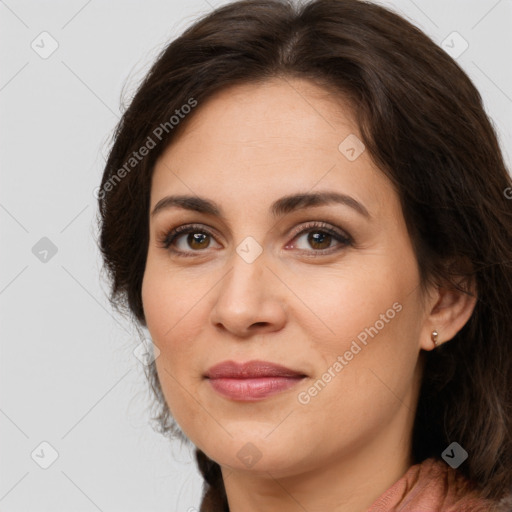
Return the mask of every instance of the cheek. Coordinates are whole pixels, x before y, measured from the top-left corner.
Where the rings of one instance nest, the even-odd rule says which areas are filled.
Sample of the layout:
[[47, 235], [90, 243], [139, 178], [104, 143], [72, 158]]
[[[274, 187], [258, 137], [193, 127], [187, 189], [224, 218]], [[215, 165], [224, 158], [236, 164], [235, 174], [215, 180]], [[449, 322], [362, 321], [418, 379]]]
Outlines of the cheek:
[[[201, 329], [205, 319], [201, 318], [199, 296], [200, 290], [196, 288], [188, 293], [188, 289], [176, 277], [160, 271], [156, 272], [153, 268], [148, 268], [144, 276], [142, 288], [142, 297], [147, 327], [153, 342], [158, 348], [160, 353], [155, 362], [164, 397], [173, 415], [182, 410], [186, 412], [193, 408], [193, 401], [187, 393], [195, 393], [196, 380], [200, 372], [199, 366], [201, 362], [200, 356], [201, 352], [197, 346]], [[188, 396], [188, 405], [185, 403]], [[187, 293], [183, 293], [184, 288]]]
[[158, 376], [165, 401], [173, 417], [180, 427], [193, 442], [201, 442], [195, 439], [194, 432], [201, 430], [201, 424], [195, 424], [204, 412], [196, 399], [199, 382], [201, 351], [197, 344], [205, 319], [201, 317], [201, 290], [196, 287], [188, 287], [176, 274], [172, 277], [165, 272], [148, 266], [144, 278], [142, 288], [142, 298], [147, 326], [154, 344], [159, 348], [160, 353], [155, 362]]
[[315, 281], [315, 287], [310, 287], [311, 293], [306, 297], [307, 277], [301, 285], [303, 301], [315, 306], [323, 325], [328, 328], [328, 335], [317, 320], [307, 324], [300, 319], [302, 328], [308, 334], [309, 346], [316, 357], [318, 373], [301, 391], [306, 392], [302, 397], [318, 415], [327, 410], [336, 420], [333, 424], [342, 425], [347, 421], [368, 421], [373, 418], [374, 424], [400, 406], [410, 390], [414, 379], [419, 351], [420, 318], [421, 312], [418, 289], [415, 285], [417, 276], [414, 265], [408, 265], [404, 260], [403, 265], [388, 269], [381, 263], [347, 269], [346, 275], [327, 276]]
[[382, 300], [382, 307], [375, 306], [366, 316], [366, 322], [358, 323], [348, 315], [340, 316], [337, 325], [339, 329], [350, 329], [353, 335], [326, 345], [316, 340], [317, 351], [322, 347], [322, 364], [318, 365], [319, 371], [305, 386], [298, 390], [299, 408], [295, 417], [305, 431], [321, 431], [323, 436], [332, 440], [330, 444], [317, 448], [319, 453], [323, 450], [330, 451], [362, 449], [369, 439], [379, 436], [384, 426], [403, 421], [415, 407], [415, 388], [418, 350], [414, 341], [415, 324], [410, 314], [414, 308], [408, 308], [408, 304], [402, 304], [403, 309], [384, 325], [377, 322], [375, 312], [385, 314], [388, 304], [387, 300]]
[[405, 295], [402, 291], [408, 287], [402, 284], [398, 275], [383, 271], [383, 265], [376, 257], [364, 266], [359, 262], [349, 262], [343, 267], [328, 269], [307, 269], [295, 275], [292, 282], [294, 293], [300, 300], [290, 297], [290, 301], [295, 304], [290, 312], [290, 321], [299, 323], [314, 349], [327, 357], [326, 363], [349, 349], [352, 341], [358, 339], [362, 345], [374, 335], [378, 333], [380, 338], [391, 330], [391, 326], [400, 321], [401, 314], [398, 310]]
[[210, 278], [194, 279], [185, 272], [181, 271], [172, 271], [164, 265], [152, 263], [148, 257], [148, 264], [144, 276], [141, 293], [147, 327], [154, 342], [161, 352], [156, 364], [160, 362], [175, 375], [186, 372], [192, 368], [196, 369], [202, 362], [204, 351], [199, 345], [202, 338], [201, 334], [208, 322], [208, 303], [210, 299], [208, 294], [214, 284]]
[[204, 299], [208, 289], [207, 283], [194, 281], [193, 286], [187, 277], [179, 272], [171, 271], [163, 265], [152, 263], [149, 257], [143, 280], [141, 293], [145, 317], [148, 328], [155, 342], [162, 345], [161, 350], [166, 348], [176, 341], [177, 337], [183, 338], [184, 331], [197, 329], [200, 325], [198, 316], [200, 309], [200, 302]]

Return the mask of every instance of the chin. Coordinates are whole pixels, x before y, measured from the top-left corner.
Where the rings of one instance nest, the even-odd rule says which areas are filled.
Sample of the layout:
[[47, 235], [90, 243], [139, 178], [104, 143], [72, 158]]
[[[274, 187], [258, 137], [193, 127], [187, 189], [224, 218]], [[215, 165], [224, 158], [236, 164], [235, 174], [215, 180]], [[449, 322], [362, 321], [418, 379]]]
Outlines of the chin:
[[[291, 452], [297, 457], [297, 447], [292, 441], [292, 437], [284, 439], [277, 436], [271, 440], [272, 434], [266, 439], [247, 428], [242, 435], [227, 439], [225, 443], [219, 442], [214, 445], [201, 448], [210, 458], [222, 466], [238, 471], [249, 471], [255, 475], [259, 473], [267, 475], [270, 473], [274, 476], [278, 475], [285, 476], [292, 474], [298, 469], [294, 466], [302, 464], [299, 460], [294, 461], [290, 456]], [[265, 435], [270, 431], [267, 429]]]

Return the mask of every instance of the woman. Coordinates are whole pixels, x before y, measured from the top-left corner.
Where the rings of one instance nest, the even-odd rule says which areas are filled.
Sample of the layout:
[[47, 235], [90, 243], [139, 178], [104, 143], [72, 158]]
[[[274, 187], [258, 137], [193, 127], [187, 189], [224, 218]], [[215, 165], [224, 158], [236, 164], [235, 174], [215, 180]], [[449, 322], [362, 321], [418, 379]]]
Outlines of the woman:
[[162, 52], [136, 93], [117, 128], [99, 191], [100, 246], [112, 283], [112, 303], [126, 306], [140, 325], [148, 329], [159, 354], [147, 373], [160, 409], [157, 419], [162, 432], [192, 441], [206, 483], [201, 511], [309, 510], [352, 511], [512, 511], [512, 371], [512, 206], [507, 197], [512, 185], [491, 124], [484, 111], [480, 95], [461, 68], [416, 27], [383, 7], [355, 0], [317, 0], [298, 6], [284, 1], [250, 0], [223, 6], [196, 23]]

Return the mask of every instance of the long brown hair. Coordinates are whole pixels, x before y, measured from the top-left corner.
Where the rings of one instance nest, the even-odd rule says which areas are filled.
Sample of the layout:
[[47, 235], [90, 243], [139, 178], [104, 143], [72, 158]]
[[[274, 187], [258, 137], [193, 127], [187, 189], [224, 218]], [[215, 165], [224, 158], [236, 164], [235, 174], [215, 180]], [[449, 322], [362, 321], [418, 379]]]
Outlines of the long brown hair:
[[[378, 5], [359, 0], [314, 0], [301, 5], [282, 0], [243, 0], [220, 7], [198, 21], [163, 50], [138, 89], [115, 130], [98, 195], [100, 235], [99, 244], [110, 281], [112, 305], [128, 312], [144, 327], [141, 290], [149, 239], [149, 196], [154, 162], [194, 113], [184, 105], [202, 104], [215, 92], [230, 85], [261, 81], [274, 77], [298, 77], [308, 79], [349, 100], [356, 113], [362, 139], [374, 161], [396, 186], [421, 273], [422, 284], [448, 282], [462, 290], [454, 276], [466, 276], [474, 281], [479, 296], [470, 320], [452, 340], [425, 355], [426, 361], [413, 436], [413, 457], [416, 462], [439, 456], [452, 441], [457, 441], [470, 455], [459, 471], [481, 488], [482, 496], [498, 500], [512, 489], [512, 204], [509, 198], [512, 185], [493, 127], [485, 112], [479, 92], [458, 64], [416, 27], [398, 15]], [[197, 463], [205, 478], [205, 494], [200, 511], [229, 510], [219, 465], [196, 449]], [[172, 420], [153, 364], [147, 373], [159, 410], [155, 418], [163, 434], [181, 435]], [[151, 139], [155, 144], [143, 158], [131, 159]], [[179, 110], [179, 124], [169, 121]]]

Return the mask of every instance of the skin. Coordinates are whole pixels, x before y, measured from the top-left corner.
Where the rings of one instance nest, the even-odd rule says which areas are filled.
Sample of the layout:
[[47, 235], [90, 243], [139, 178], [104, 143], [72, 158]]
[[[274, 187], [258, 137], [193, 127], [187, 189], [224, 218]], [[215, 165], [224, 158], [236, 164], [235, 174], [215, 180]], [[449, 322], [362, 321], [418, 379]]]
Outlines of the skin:
[[[276, 78], [263, 83], [231, 86], [197, 107], [185, 128], [157, 160], [151, 186], [150, 211], [168, 194], [197, 195], [215, 201], [223, 211], [224, 218], [171, 206], [149, 217], [150, 238], [142, 294], [147, 327], [160, 354], [155, 363], [166, 400], [177, 423], [192, 442], [221, 466], [231, 512], [274, 511], [364, 511], [411, 466], [410, 441], [422, 370], [421, 351], [434, 349], [430, 332], [438, 330], [440, 344], [452, 338], [469, 319], [476, 299], [438, 286], [421, 293], [418, 267], [397, 194], [388, 178], [373, 163], [367, 150], [352, 162], [337, 148], [349, 134], [360, 135], [348, 104], [307, 80]], [[288, 391], [254, 402], [233, 401], [218, 394], [203, 376], [209, 367], [224, 360], [247, 361], [255, 359], [279, 363], [305, 374], [306, 378]], [[292, 193], [334, 191], [349, 195], [366, 207], [369, 218], [346, 205], [332, 204], [299, 209], [274, 220], [269, 211], [272, 202]], [[332, 370], [333, 363], [349, 349], [353, 340], [397, 303], [402, 307], [353, 357], [339, 372]], [[212, 232], [199, 246], [184, 233], [176, 240], [174, 248], [192, 256], [181, 256], [163, 247], [160, 241], [171, 228], [191, 223], [202, 225], [194, 233]], [[352, 237], [351, 245], [343, 245], [333, 237], [317, 244], [311, 235], [326, 232], [319, 227], [300, 233], [308, 221], [323, 221]], [[235, 251], [246, 237], [253, 237], [263, 252], [250, 264]], [[306, 405], [298, 401], [329, 368], [334, 376]], [[237, 455], [242, 448], [260, 457], [253, 465]]]

